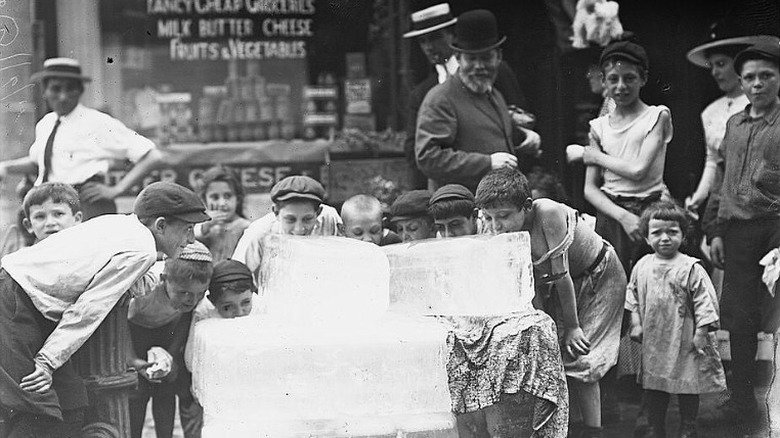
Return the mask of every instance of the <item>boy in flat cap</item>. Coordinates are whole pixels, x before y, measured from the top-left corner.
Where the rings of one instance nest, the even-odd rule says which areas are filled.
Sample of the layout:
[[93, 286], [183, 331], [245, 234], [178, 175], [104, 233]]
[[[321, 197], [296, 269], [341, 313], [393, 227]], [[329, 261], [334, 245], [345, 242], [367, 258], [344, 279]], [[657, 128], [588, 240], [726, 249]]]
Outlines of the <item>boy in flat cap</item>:
[[147, 186], [137, 197], [133, 215], [106, 215], [61, 231], [30, 247], [22, 249], [3, 258], [0, 273], [0, 363], [0, 412], [3, 422], [3, 436], [55, 433], [62, 425], [62, 413], [57, 393], [52, 390], [53, 373], [55, 379], [68, 379], [74, 390], [85, 391], [83, 382], [70, 369], [69, 359], [93, 333], [118, 301], [133, 284], [144, 275], [155, 262], [159, 251], [174, 258], [186, 244], [194, 241], [193, 224], [208, 220], [204, 206], [195, 193], [174, 183], [158, 182]]
[[428, 213], [433, 219], [436, 237], [454, 237], [478, 234], [481, 227], [473, 193], [464, 186], [457, 184], [448, 184], [435, 191], [429, 202]]
[[759, 331], [776, 333], [780, 321], [771, 316], [780, 304], [780, 298], [771, 296], [761, 280], [763, 269], [758, 261], [771, 250], [780, 246], [780, 145], [780, 97], [780, 41], [776, 39], [771, 42], [756, 44], [738, 53], [734, 60], [734, 69], [740, 77], [740, 83], [750, 103], [744, 110], [734, 115], [728, 120], [720, 151], [723, 160], [724, 176], [718, 195], [710, 198], [708, 210], [717, 212], [717, 219], [711, 233], [711, 258], [716, 267], [724, 268], [724, 279], [720, 306], [722, 328], [730, 332], [731, 366], [733, 378], [728, 381], [732, 396], [720, 413], [728, 422], [740, 422], [755, 419], [758, 411], [754, 388], [756, 369], [757, 335]]
[[297, 175], [287, 177], [278, 182], [272, 189], [270, 194], [273, 205], [273, 211], [254, 222], [246, 229], [238, 242], [232, 258], [245, 264], [255, 276], [256, 285], [260, 286], [258, 274], [262, 258], [262, 247], [264, 238], [271, 234], [284, 234], [302, 236], [314, 235], [319, 236], [331, 236], [338, 235], [343, 222], [334, 208], [323, 203], [325, 191], [322, 185], [311, 177]]
[[427, 209], [429, 201], [431, 197], [431, 192], [427, 190], [412, 190], [399, 196], [390, 207], [390, 222], [396, 232], [401, 238], [403, 242], [408, 242], [430, 238], [434, 236], [433, 229], [433, 220], [428, 214]]

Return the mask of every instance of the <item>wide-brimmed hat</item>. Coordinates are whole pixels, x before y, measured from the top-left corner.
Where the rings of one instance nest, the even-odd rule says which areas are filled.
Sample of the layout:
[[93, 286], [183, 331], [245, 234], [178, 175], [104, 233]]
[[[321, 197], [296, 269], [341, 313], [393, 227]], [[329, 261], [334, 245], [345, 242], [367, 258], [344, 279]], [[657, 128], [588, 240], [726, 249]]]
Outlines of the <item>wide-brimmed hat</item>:
[[496, 19], [493, 13], [484, 9], [478, 9], [463, 13], [459, 16], [455, 29], [455, 37], [453, 43], [449, 46], [454, 50], [466, 53], [476, 53], [483, 52], [497, 48], [506, 40], [505, 35], [499, 38]]
[[58, 58], [51, 58], [44, 61], [43, 70], [42, 70], [31, 75], [31, 81], [35, 82], [54, 77], [77, 79], [83, 82], [89, 82], [92, 80], [90, 76], [83, 75], [80, 63], [76, 59], [60, 57]]
[[441, 3], [418, 11], [411, 14], [411, 20], [412, 30], [403, 34], [403, 38], [411, 38], [439, 30], [451, 26], [457, 22], [457, 19], [451, 15], [450, 8], [447, 3]]
[[690, 50], [686, 55], [687, 59], [692, 63], [697, 66], [705, 68], [709, 68], [709, 64], [707, 60], [707, 55], [711, 53], [721, 51], [726, 54], [733, 56], [740, 51], [752, 45], [777, 40], [777, 37], [769, 35], [751, 35], [732, 18], [728, 17], [720, 21], [713, 23], [710, 27], [707, 37], [704, 42]]

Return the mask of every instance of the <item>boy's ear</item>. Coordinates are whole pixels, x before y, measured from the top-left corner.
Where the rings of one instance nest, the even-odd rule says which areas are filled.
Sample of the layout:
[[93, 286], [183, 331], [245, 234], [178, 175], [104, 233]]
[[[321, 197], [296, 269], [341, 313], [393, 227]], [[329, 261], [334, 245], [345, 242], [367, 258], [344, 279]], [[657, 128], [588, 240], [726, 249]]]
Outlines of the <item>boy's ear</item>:
[[478, 219], [479, 215], [479, 209], [475, 207], [473, 210], [471, 215], [471, 219], [476, 221]]
[[154, 221], [152, 225], [153, 230], [160, 233], [163, 233], [167, 227], [167, 222], [165, 218], [163, 217], [157, 217]]
[[322, 213], [323, 207], [321, 203], [317, 208], [316, 210], [316, 214], [318, 217]]
[[278, 216], [279, 212], [279, 210], [276, 204], [273, 204], [272, 206], [272, 210], [275, 216]]
[[533, 198], [529, 197], [524, 201], [523, 205], [523, 209], [526, 210], [531, 210], [533, 206]]
[[77, 211], [74, 215], [74, 219], [76, 223], [77, 224], [81, 223], [83, 219], [83, 212], [81, 211]]
[[25, 217], [22, 221], [23, 226], [24, 226], [28, 233], [34, 235], [31, 222], [29, 219], [30, 218]]

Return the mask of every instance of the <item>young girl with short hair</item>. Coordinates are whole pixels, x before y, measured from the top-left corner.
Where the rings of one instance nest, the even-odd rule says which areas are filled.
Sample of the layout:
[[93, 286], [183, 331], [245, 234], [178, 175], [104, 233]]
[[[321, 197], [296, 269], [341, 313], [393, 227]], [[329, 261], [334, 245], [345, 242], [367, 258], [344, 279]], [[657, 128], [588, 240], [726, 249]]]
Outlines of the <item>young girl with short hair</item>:
[[677, 436], [683, 438], [697, 437], [696, 420], [699, 404], [699, 394], [725, 391], [725, 377], [718, 352], [715, 334], [719, 324], [718, 300], [711, 280], [699, 260], [679, 252], [688, 224], [688, 216], [682, 208], [670, 202], [659, 202], [647, 208], [640, 219], [640, 227], [654, 253], [644, 256], [633, 269], [627, 291], [625, 309], [631, 312], [631, 340], [642, 342], [642, 366], [638, 380], [644, 389], [644, 399], [653, 437], [660, 438], [666, 437], [665, 416], [671, 394], [678, 394], [681, 428]]

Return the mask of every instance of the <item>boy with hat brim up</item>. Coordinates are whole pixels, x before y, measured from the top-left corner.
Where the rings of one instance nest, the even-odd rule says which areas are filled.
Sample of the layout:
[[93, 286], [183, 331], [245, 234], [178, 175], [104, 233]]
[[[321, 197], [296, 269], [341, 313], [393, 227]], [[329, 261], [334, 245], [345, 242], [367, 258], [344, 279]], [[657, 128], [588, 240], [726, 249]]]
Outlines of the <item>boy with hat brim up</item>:
[[402, 242], [408, 242], [430, 238], [434, 236], [433, 229], [433, 220], [428, 214], [427, 208], [431, 197], [431, 192], [427, 190], [412, 190], [401, 195], [394, 201], [390, 208], [390, 224], [401, 238]]
[[256, 284], [259, 288], [262, 284], [258, 276], [262, 260], [263, 240], [271, 234], [282, 234], [302, 236], [338, 236], [343, 223], [336, 210], [331, 206], [324, 204], [325, 190], [321, 183], [308, 176], [297, 175], [284, 178], [272, 187], [270, 195], [273, 203], [272, 212], [255, 221], [245, 230], [237, 244], [232, 259], [242, 262], [248, 267], [255, 277]]
[[[41, 433], [58, 429], [63, 417], [57, 395], [51, 388], [53, 371], [69, 367], [69, 359], [93, 333], [118, 301], [155, 263], [158, 250], [170, 257], [175, 257], [185, 245], [194, 241], [193, 224], [210, 219], [205, 212], [205, 206], [191, 190], [173, 183], [157, 182], [146, 187], [136, 198], [133, 215], [106, 215], [59, 232], [35, 245], [18, 251], [3, 258], [0, 275], [0, 351], [0, 412], [10, 435], [31, 429]], [[85, 389], [80, 379], [70, 382], [77, 388]]]
[[773, 317], [780, 305], [780, 296], [771, 296], [761, 280], [763, 269], [758, 262], [762, 257], [780, 245], [780, 175], [779, 169], [780, 146], [777, 141], [780, 136], [780, 39], [754, 45], [738, 53], [734, 60], [734, 69], [740, 77], [741, 85], [750, 102], [747, 108], [729, 118], [720, 150], [724, 166], [724, 177], [717, 196], [711, 197], [707, 208], [717, 212], [717, 220], [708, 237], [712, 237], [710, 250], [712, 262], [725, 271], [720, 305], [722, 327], [730, 332], [731, 366], [732, 378], [727, 382], [731, 393], [730, 399], [719, 411], [720, 419], [733, 423], [755, 420], [759, 411], [755, 393], [757, 338], [757, 332], [776, 333], [780, 322]]
[[460, 15], [455, 26], [455, 36], [450, 45], [459, 64], [457, 73], [427, 93], [420, 107], [415, 138], [415, 154], [418, 166], [429, 179], [429, 188], [435, 189], [445, 184], [452, 183], [462, 184], [471, 190], [475, 189], [481, 177], [491, 169], [506, 166], [518, 168], [518, 155], [533, 157], [538, 155], [541, 140], [538, 134], [515, 123], [502, 93], [494, 87], [502, 59], [501, 46], [507, 37], [499, 37], [495, 16], [489, 11], [479, 8]]
[[[162, 162], [162, 154], [151, 141], [130, 129], [117, 119], [78, 103], [84, 91], [84, 83], [91, 81], [90, 77], [83, 75], [79, 61], [69, 58], [52, 58], [45, 61], [42, 70], [32, 75], [30, 80], [41, 84], [44, 98], [50, 110], [36, 125], [35, 139], [26, 157], [0, 162], [0, 181], [10, 174], [36, 174], [35, 186], [49, 181], [66, 183], [74, 186], [79, 193], [85, 220], [103, 214], [117, 212], [114, 199], [128, 190]], [[106, 185], [106, 175], [113, 160], [128, 160], [135, 165], [113, 186]]]

